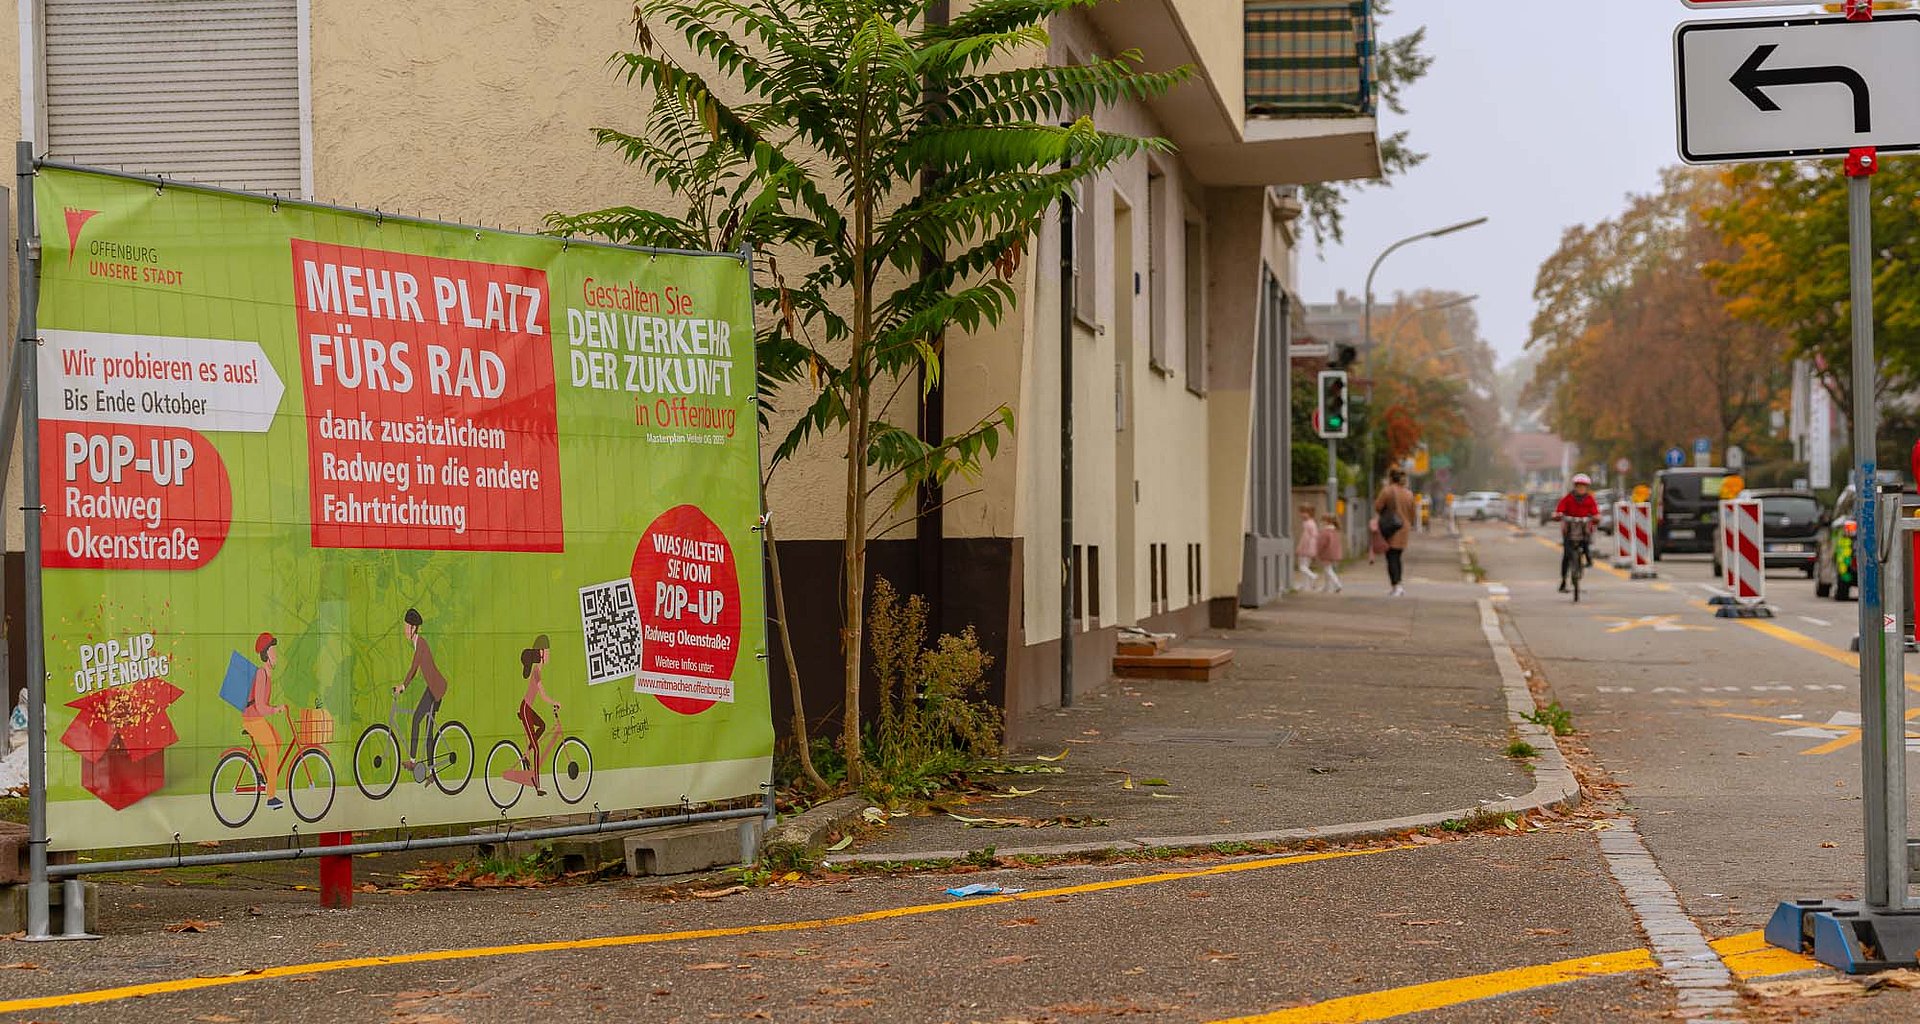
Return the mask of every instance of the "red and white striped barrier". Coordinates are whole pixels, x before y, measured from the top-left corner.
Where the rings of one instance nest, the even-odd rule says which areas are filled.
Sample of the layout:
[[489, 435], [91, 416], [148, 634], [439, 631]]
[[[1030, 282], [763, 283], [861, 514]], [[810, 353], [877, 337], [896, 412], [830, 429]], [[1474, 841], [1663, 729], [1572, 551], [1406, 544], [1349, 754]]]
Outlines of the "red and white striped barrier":
[[1633, 549], [1633, 566], [1630, 576], [1636, 579], [1652, 578], [1658, 576], [1652, 561], [1652, 540], [1653, 526], [1652, 505], [1648, 502], [1636, 502], [1632, 504], [1631, 526]]
[[1719, 581], [1725, 593], [1714, 595], [1708, 603], [1715, 606], [1735, 604], [1734, 592], [1737, 587], [1734, 552], [1737, 541], [1734, 501], [1723, 499], [1718, 502], [1717, 524], [1714, 535], [1714, 555]]
[[1617, 568], [1630, 568], [1634, 563], [1631, 523], [1631, 503], [1627, 501], [1616, 501], [1613, 505], [1613, 528], [1614, 552], [1611, 562]]
[[1764, 598], [1765, 572], [1765, 553], [1763, 510], [1761, 500], [1749, 498], [1723, 502], [1723, 529], [1728, 547], [1726, 561], [1735, 604], [1722, 606], [1717, 614], [1721, 617], [1772, 617], [1772, 610], [1766, 606]]

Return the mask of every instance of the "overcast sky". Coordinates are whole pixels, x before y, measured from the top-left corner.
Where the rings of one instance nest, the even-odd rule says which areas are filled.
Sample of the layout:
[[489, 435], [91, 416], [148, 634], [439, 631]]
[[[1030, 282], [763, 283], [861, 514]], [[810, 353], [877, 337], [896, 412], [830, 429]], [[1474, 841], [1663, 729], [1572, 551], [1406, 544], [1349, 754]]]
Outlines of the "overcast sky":
[[1309, 240], [1300, 268], [1300, 291], [1307, 302], [1329, 301], [1340, 287], [1358, 296], [1373, 258], [1399, 237], [1485, 214], [1488, 225], [1408, 246], [1387, 259], [1376, 278], [1375, 297], [1421, 288], [1442, 288], [1481, 295], [1476, 307], [1484, 334], [1505, 362], [1520, 353], [1534, 308], [1531, 296], [1534, 275], [1566, 227], [1613, 216], [1628, 193], [1651, 190], [1661, 168], [1676, 162], [1671, 34], [1681, 21], [1710, 17], [1811, 13], [1812, 7], [1716, 11], [1689, 10], [1680, 0], [1396, 0], [1379, 33], [1390, 40], [1424, 24], [1433, 67], [1406, 95], [1407, 116], [1383, 115], [1382, 135], [1405, 127], [1427, 161], [1390, 187], [1365, 190], [1350, 201], [1344, 242], [1315, 252]]

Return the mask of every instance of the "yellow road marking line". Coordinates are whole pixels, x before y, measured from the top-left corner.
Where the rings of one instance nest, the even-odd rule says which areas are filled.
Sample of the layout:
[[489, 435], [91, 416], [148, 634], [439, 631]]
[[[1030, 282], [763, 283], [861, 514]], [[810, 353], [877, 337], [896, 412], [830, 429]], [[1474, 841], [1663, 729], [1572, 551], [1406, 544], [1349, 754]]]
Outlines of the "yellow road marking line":
[[[1591, 568], [1607, 572], [1623, 580], [1632, 580], [1629, 572], [1617, 568], [1597, 557]], [[1536, 535], [1534, 539], [1542, 545], [1556, 552], [1561, 550], [1560, 544]], [[1667, 590], [1672, 589], [1665, 584], [1655, 583], [1654, 589]]]
[[826, 918], [766, 924], [657, 933], [647, 933], [350, 958], [271, 967], [246, 973], [185, 978], [47, 996], [0, 1000], [0, 1013], [72, 1007], [267, 980], [366, 968], [569, 951], [602, 949], [706, 939], [813, 930], [1029, 901], [1101, 892], [1181, 880], [1196, 879], [1286, 866], [1424, 848], [1406, 845], [1363, 850], [1319, 852], [1224, 864], [1198, 870], [1166, 872], [1007, 895], [907, 906]]
[[[1740, 624], [1792, 645], [1857, 669], [1859, 664], [1857, 654], [1839, 648], [1794, 630], [1766, 620], [1754, 619], [1735, 619]], [[1909, 672], [1905, 677], [1909, 689], [1920, 691], [1920, 674]], [[1709, 608], [1704, 602], [1695, 602], [1696, 607]]]
[[[1620, 951], [1338, 998], [1313, 1004], [1213, 1022], [1217, 1024], [1362, 1024], [1590, 978], [1615, 976], [1652, 970], [1657, 966], [1649, 950]], [[1760, 931], [1726, 937], [1711, 943], [1735, 978], [1743, 981], [1822, 968], [1818, 962], [1800, 954], [1767, 946]]]
[[[1802, 755], [1822, 755], [1837, 752], [1861, 741], [1862, 733], [1861, 727], [1733, 713], [1722, 713], [1718, 716], [1768, 724], [1777, 724], [1797, 729], [1810, 728], [1839, 732], [1843, 734], [1814, 747], [1803, 751]], [[1920, 717], [1920, 707], [1905, 712], [1905, 719], [1910, 722]], [[1909, 730], [1905, 732], [1905, 739], [1920, 739], [1920, 734]]]
[[1319, 1003], [1219, 1021], [1214, 1024], [1359, 1024], [1592, 977], [1602, 977], [1651, 970], [1656, 966], [1651, 953], [1645, 950], [1631, 950], [1421, 984], [1329, 1000]]
[[1813, 959], [1799, 953], [1768, 945], [1761, 930], [1737, 934], [1713, 941], [1710, 945], [1720, 954], [1723, 962], [1736, 979], [1743, 981], [1764, 977], [1821, 969], [1825, 966]]

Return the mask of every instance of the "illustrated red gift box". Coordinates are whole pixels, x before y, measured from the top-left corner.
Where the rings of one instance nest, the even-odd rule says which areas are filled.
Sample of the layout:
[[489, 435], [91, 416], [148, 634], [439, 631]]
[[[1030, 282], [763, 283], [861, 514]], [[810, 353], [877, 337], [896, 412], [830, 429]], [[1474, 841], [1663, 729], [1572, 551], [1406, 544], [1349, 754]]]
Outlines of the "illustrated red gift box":
[[157, 676], [119, 687], [100, 690], [67, 704], [76, 711], [76, 717], [62, 736], [62, 743], [82, 756], [82, 786], [116, 809], [123, 809], [158, 790], [165, 782], [164, 750], [179, 740], [166, 709], [184, 692]]

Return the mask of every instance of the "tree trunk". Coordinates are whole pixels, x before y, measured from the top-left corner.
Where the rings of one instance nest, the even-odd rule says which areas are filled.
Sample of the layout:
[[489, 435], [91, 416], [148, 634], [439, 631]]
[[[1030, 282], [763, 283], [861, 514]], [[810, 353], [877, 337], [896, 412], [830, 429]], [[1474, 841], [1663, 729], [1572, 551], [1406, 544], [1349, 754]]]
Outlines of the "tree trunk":
[[802, 771], [809, 784], [818, 792], [825, 792], [829, 787], [812, 762], [807, 718], [805, 713], [800, 674], [791, 641], [779, 559], [771, 518], [765, 521], [763, 532], [767, 547], [775, 613], [779, 627], [781, 647], [789, 675], [793, 713], [793, 735]]
[[847, 481], [843, 559], [843, 627], [844, 679], [843, 744], [850, 784], [857, 787], [865, 780], [861, 745], [860, 697], [863, 659], [865, 573], [867, 538], [866, 504], [867, 436], [871, 385], [868, 368], [871, 340], [871, 281], [866, 270], [871, 209], [860, 188], [856, 187], [852, 285], [854, 305], [851, 327], [850, 391], [847, 396], [848, 416]]

